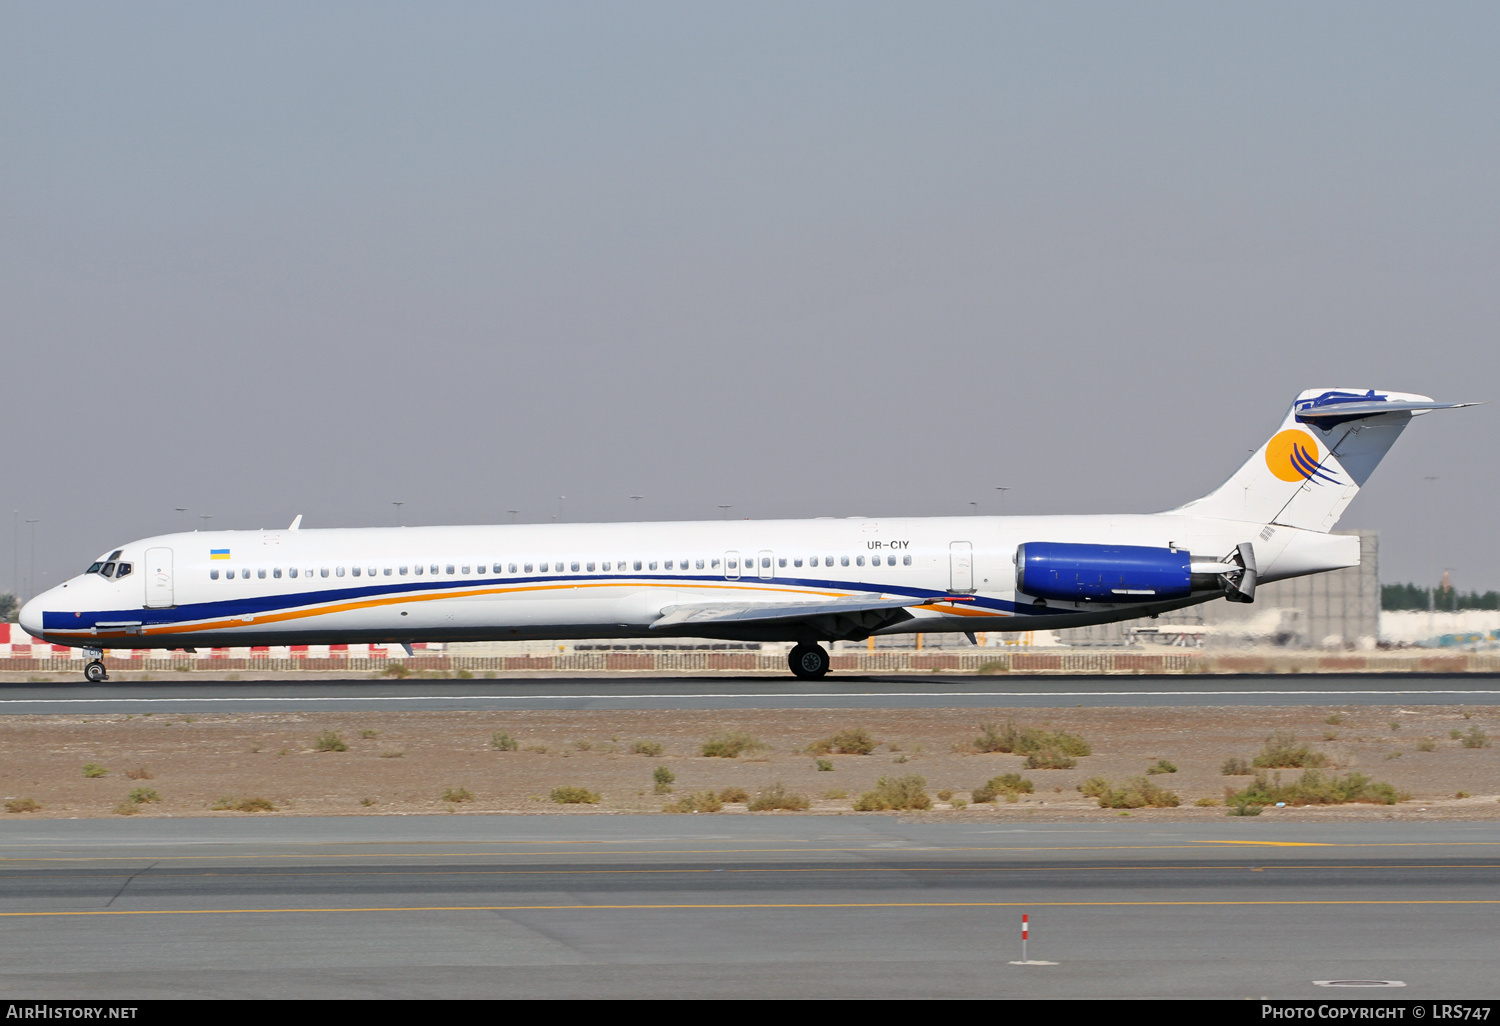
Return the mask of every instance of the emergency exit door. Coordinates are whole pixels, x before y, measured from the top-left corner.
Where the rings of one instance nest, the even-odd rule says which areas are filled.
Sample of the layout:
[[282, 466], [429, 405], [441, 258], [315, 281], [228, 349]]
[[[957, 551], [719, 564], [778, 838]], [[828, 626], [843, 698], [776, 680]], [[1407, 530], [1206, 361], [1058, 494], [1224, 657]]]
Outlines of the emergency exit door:
[[956, 594], [966, 594], [974, 592], [974, 563], [972, 543], [956, 541], [950, 544], [950, 592]]

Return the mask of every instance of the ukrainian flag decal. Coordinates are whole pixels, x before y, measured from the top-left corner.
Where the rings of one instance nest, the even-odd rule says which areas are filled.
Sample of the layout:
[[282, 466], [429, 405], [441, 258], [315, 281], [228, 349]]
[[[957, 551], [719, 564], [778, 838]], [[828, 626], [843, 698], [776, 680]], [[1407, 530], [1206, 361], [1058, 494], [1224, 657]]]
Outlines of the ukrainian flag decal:
[[211, 560], [228, 560], [231, 558], [230, 553], [230, 549], [226, 548], [222, 549], [210, 549], [210, 556]]

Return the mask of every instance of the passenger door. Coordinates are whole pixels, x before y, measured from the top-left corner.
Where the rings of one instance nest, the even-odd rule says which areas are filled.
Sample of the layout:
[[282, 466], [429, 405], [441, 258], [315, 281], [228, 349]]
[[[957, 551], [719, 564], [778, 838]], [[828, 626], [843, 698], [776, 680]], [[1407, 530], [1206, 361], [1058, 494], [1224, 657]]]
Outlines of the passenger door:
[[175, 606], [173, 575], [173, 550], [165, 547], [155, 547], [147, 550], [144, 563], [145, 608], [169, 608]]

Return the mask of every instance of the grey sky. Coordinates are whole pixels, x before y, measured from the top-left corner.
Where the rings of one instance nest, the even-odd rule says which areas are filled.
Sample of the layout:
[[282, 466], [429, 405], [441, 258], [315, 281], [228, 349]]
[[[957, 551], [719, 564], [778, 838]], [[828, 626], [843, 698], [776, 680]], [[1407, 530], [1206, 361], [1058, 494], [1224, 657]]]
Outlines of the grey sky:
[[[111, 544], [212, 519], [212, 527], [389, 525], [401, 499], [407, 524], [527, 521], [594, 519], [753, 517], [982, 513], [1007, 512], [1153, 511], [1207, 492], [1230, 474], [1302, 387], [1359, 385], [1423, 392], [1445, 399], [1498, 400], [1500, 8], [1493, 4], [501, 3], [34, 4], [0, 0], [0, 357], [7, 411], [1, 512], [36, 518], [39, 585], [55, 583]], [[1500, 554], [1493, 549], [1495, 407], [1418, 419], [1341, 523], [1381, 529], [1385, 580], [1426, 579], [1451, 566], [1462, 588], [1500, 588]], [[14, 577], [6, 543], [0, 589]]]

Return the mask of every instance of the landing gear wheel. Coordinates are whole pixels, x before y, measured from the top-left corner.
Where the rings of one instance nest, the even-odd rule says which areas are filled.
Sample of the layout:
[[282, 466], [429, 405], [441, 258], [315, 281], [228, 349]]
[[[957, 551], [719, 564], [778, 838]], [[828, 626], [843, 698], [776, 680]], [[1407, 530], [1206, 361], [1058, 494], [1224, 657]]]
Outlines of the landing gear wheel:
[[109, 680], [106, 669], [101, 660], [93, 660], [86, 665], [84, 672], [86, 679], [92, 683], [100, 683]]
[[799, 644], [792, 649], [789, 658], [790, 669], [796, 677], [806, 680], [820, 679], [828, 673], [831, 663], [829, 655], [821, 646], [814, 644]]

